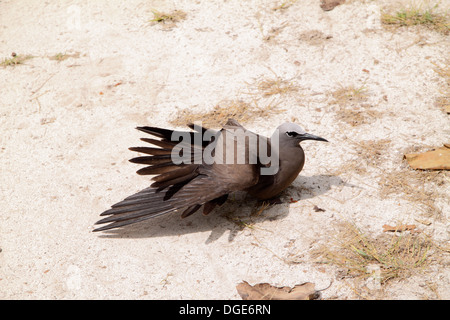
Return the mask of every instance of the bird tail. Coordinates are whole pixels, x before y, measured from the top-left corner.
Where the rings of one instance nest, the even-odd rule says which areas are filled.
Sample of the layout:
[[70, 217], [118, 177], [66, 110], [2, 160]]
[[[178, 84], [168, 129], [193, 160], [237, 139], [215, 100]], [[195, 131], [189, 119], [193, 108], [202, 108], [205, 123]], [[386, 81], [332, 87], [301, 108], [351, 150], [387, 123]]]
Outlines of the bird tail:
[[222, 191], [217, 189], [215, 181], [211, 178], [203, 175], [200, 175], [184, 184], [174, 185], [164, 190], [160, 190], [152, 187], [147, 188], [113, 205], [111, 209], [107, 210], [100, 214], [102, 216], [108, 216], [95, 223], [98, 224], [108, 224], [93, 230], [100, 231], [121, 227], [172, 212], [186, 208], [180, 216], [184, 218], [194, 213], [204, 204], [203, 214], [207, 216], [217, 205], [221, 205], [226, 201], [228, 194]]

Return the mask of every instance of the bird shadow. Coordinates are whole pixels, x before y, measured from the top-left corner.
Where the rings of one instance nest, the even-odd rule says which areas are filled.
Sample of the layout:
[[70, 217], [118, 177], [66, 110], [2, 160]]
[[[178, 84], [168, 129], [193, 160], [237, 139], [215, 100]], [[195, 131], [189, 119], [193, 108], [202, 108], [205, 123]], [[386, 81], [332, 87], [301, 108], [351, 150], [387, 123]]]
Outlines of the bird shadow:
[[351, 186], [339, 177], [330, 175], [316, 175], [311, 177], [299, 176], [293, 184], [280, 195], [281, 204], [269, 204], [259, 201], [243, 192], [238, 192], [230, 195], [226, 203], [206, 216], [201, 215], [200, 211], [186, 218], [182, 219], [179, 212], [176, 212], [147, 220], [121, 228], [104, 231], [99, 237], [104, 238], [148, 238], [174, 236], [193, 233], [210, 232], [205, 244], [211, 243], [219, 239], [228, 231], [228, 241], [232, 242], [238, 234], [248, 227], [255, 227], [262, 222], [279, 220], [285, 218], [289, 213], [289, 204], [316, 197], [326, 193], [331, 190], [333, 186]]

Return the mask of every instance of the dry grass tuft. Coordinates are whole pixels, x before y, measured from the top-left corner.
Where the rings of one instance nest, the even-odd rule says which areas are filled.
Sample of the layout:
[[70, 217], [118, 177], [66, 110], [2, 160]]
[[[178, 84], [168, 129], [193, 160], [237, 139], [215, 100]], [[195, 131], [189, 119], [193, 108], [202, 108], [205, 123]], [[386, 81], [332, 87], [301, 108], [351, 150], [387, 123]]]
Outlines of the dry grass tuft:
[[421, 233], [417, 234], [406, 233], [398, 234], [382, 234], [376, 237], [371, 236], [363, 232], [355, 225], [347, 222], [339, 226], [339, 230], [334, 240], [334, 243], [329, 243], [313, 251], [313, 256], [317, 257], [319, 262], [333, 264], [343, 269], [343, 276], [347, 277], [365, 279], [372, 277], [380, 286], [392, 279], [405, 279], [413, 274], [424, 270], [430, 263], [432, 254], [435, 247], [428, 237]]
[[353, 143], [355, 146], [355, 153], [361, 160], [365, 162], [366, 165], [371, 166], [377, 168], [385, 161], [385, 157], [382, 156], [387, 153], [391, 142], [391, 140], [387, 139], [381, 139], [379, 140], [353, 141]]
[[50, 60], [54, 60], [59, 61], [57, 62], [63, 61], [69, 58], [79, 58], [80, 56], [80, 52], [76, 52], [72, 54], [62, 53], [61, 52], [54, 55], [49, 57]]
[[235, 215], [235, 211], [225, 215], [226, 219], [231, 222], [237, 225], [240, 231], [244, 230], [246, 228], [254, 230], [255, 229], [259, 229], [264, 230], [256, 226], [257, 222], [263, 212], [269, 208], [271, 204], [267, 202], [257, 202], [254, 207], [250, 215], [243, 217], [239, 217]]
[[345, 123], [353, 127], [360, 126], [360, 125], [369, 124], [373, 122], [378, 118], [382, 117], [383, 113], [375, 110], [371, 110], [363, 107], [370, 107], [370, 105], [361, 105], [361, 106], [353, 108], [344, 107], [336, 111], [336, 118], [340, 121]]
[[225, 101], [214, 107], [211, 111], [205, 112], [195, 112], [185, 109], [178, 112], [174, 119], [170, 121], [171, 124], [177, 126], [184, 126], [189, 123], [201, 122], [203, 126], [211, 128], [220, 128], [226, 123], [229, 118], [232, 118], [241, 123], [250, 123], [256, 119], [270, 117], [271, 115], [278, 114], [284, 111], [284, 110], [278, 108], [278, 105], [273, 103], [273, 101], [264, 106], [259, 106], [255, 100], [252, 104], [239, 100], [233, 100], [231, 101]]
[[447, 173], [443, 171], [432, 171], [414, 170], [406, 166], [388, 173], [384, 172], [379, 175], [380, 196], [384, 199], [391, 198], [393, 194], [398, 195], [405, 200], [411, 203], [416, 204], [418, 209], [424, 213], [427, 217], [440, 217], [442, 212], [436, 205], [435, 200], [440, 197], [438, 189], [439, 186], [445, 183]]
[[272, 8], [273, 11], [284, 10], [290, 7], [298, 1], [299, 0], [285, 0], [273, 7]]
[[330, 93], [332, 99], [328, 105], [337, 105], [339, 108], [335, 111], [337, 120], [345, 123], [353, 127], [371, 123], [384, 114], [380, 112], [372, 109], [372, 105], [365, 103], [368, 99], [368, 92], [366, 86], [356, 87], [352, 86], [342, 87]]
[[251, 214], [251, 216], [258, 217], [267, 209], [271, 206], [271, 204], [270, 202], [262, 201], [264, 202], [259, 202], [255, 205], [254, 209]]
[[391, 26], [398, 27], [423, 26], [443, 34], [447, 36], [450, 32], [450, 26], [449, 15], [446, 13], [439, 13], [435, 12], [437, 5], [432, 8], [422, 8], [422, 6], [413, 6], [408, 9], [402, 9], [393, 14], [384, 12], [381, 16], [381, 22], [386, 25]]
[[352, 159], [345, 161], [342, 165], [331, 171], [329, 173], [336, 176], [343, 175], [351, 175], [356, 174], [361, 176], [368, 173], [369, 167], [378, 170], [387, 157], [386, 156], [390, 146], [391, 140], [387, 139], [374, 140], [356, 141], [347, 138], [345, 142], [349, 149], [349, 153], [353, 156]]
[[24, 64], [24, 62], [33, 58], [35, 57], [31, 55], [19, 55], [13, 54], [12, 58], [4, 58], [0, 65], [4, 67], [10, 66], [14, 66], [22, 64]]
[[[371, 168], [371, 173], [378, 181], [378, 188], [381, 199], [391, 198], [396, 195], [412, 204], [427, 217], [441, 217], [442, 211], [436, 204], [436, 200], [442, 197], [438, 188], [449, 182], [449, 173], [446, 171], [440, 171], [412, 170], [405, 160], [403, 163], [400, 159], [394, 161], [400, 163], [396, 169], [389, 171], [383, 170], [383, 163], [389, 160], [392, 156], [390, 149], [391, 140], [387, 139], [376, 140], [356, 141], [350, 139], [346, 139], [346, 143], [349, 147], [349, 153], [353, 155], [351, 159], [346, 161], [339, 167], [329, 173], [335, 175], [347, 175], [352, 176], [355, 174], [361, 176], [367, 175]], [[418, 151], [419, 150], [405, 150], [400, 154], [405, 154]]]
[[450, 113], [450, 64], [448, 59], [443, 65], [438, 65], [437, 63], [433, 63], [435, 67], [434, 69], [436, 73], [440, 76], [445, 80], [445, 84], [442, 89], [442, 92], [443, 96], [439, 97], [436, 101], [436, 106], [443, 109], [446, 113]]
[[262, 76], [257, 79], [252, 83], [245, 82], [249, 91], [248, 93], [249, 95], [258, 96], [265, 98], [275, 95], [282, 95], [298, 91], [299, 87], [294, 80], [297, 77], [293, 77], [289, 79], [284, 79], [276, 74], [277, 73], [270, 68], [268, 69], [272, 75], [270, 76]]
[[274, 78], [266, 78], [259, 81], [255, 84], [258, 91], [265, 97], [277, 94], [285, 94], [290, 92], [294, 92], [298, 90], [298, 87], [290, 80], [284, 80], [279, 77]]
[[153, 15], [153, 19], [150, 20], [150, 22], [159, 23], [168, 23], [172, 25], [173, 23], [173, 25], [178, 22], [186, 19], [187, 15], [184, 11], [180, 10], [175, 10], [169, 13], [159, 12], [161, 11], [156, 10], [152, 10]]
[[334, 99], [330, 104], [336, 104], [341, 106], [345, 106], [349, 104], [353, 105], [367, 101], [368, 95], [367, 89], [364, 85], [359, 87], [351, 86], [344, 87], [342, 86], [338, 89], [332, 92], [331, 91], [331, 95]]

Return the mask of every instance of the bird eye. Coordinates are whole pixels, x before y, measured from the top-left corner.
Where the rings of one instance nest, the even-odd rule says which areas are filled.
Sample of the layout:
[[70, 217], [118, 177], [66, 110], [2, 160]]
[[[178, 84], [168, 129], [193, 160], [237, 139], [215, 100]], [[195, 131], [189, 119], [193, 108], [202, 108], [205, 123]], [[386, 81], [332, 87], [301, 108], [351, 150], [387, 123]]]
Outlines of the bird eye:
[[292, 131], [290, 132], [286, 132], [286, 135], [290, 137], [296, 137], [298, 134], [296, 132]]

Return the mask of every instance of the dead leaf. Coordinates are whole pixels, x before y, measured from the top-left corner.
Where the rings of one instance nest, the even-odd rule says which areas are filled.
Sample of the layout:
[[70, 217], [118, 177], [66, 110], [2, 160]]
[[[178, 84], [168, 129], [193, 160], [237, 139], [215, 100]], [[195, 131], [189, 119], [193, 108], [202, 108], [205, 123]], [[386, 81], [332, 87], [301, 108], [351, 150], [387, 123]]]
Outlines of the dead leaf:
[[325, 212], [326, 210], [321, 208], [316, 205], [313, 207], [313, 210], [316, 212]]
[[315, 284], [308, 282], [299, 285], [295, 285], [293, 288], [287, 287], [276, 287], [271, 285], [267, 283], [260, 283], [253, 286], [244, 281], [236, 286], [237, 291], [243, 300], [315, 300], [320, 299], [321, 295], [319, 291], [315, 290]]
[[298, 200], [294, 200], [291, 196], [289, 203], [294, 203], [298, 202]]
[[432, 170], [450, 170], [450, 149], [446, 143], [444, 146], [440, 148], [430, 151], [422, 153], [416, 154], [418, 153], [405, 154], [404, 159], [405, 157], [409, 164], [413, 169]]
[[345, 3], [345, 0], [322, 0], [320, 6], [324, 11], [329, 11], [333, 9], [337, 6], [342, 4]]
[[416, 227], [416, 225], [406, 225], [390, 226], [385, 224], [384, 226], [383, 224], [383, 232], [396, 232], [411, 231], [415, 229]]

